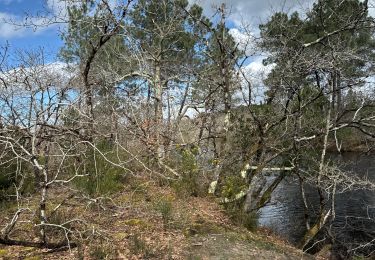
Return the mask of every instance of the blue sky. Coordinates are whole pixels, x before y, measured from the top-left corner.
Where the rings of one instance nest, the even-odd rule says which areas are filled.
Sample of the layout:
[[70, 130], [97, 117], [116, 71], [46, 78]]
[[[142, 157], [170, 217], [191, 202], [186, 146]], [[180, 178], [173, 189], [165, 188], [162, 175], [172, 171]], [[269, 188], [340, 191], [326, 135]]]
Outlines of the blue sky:
[[27, 13], [34, 15], [46, 9], [52, 12], [54, 11], [54, 7], [53, 0], [0, 0], [0, 45], [10, 44], [11, 50], [20, 49], [26, 49], [30, 50], [42, 47], [49, 58], [46, 58], [51, 61], [55, 59], [56, 54], [63, 44], [59, 36], [59, 25], [54, 25], [47, 28], [46, 27], [40, 28], [35, 31], [30, 28], [20, 28], [4, 21], [10, 19], [21, 24]]
[[[11, 46], [11, 50], [20, 49], [25, 49], [30, 50], [42, 47], [47, 57], [47, 62], [52, 62], [56, 60], [56, 55], [63, 44], [59, 34], [59, 26], [65, 25], [54, 25], [37, 29], [34, 33], [33, 29], [17, 28], [10, 24], [3, 21], [11, 19], [21, 24], [27, 13], [34, 15], [44, 10], [48, 11], [55, 14], [61, 14], [61, 10], [66, 13], [65, 4], [59, 0], [0, 0], [0, 47], [7, 43]], [[223, 1], [230, 12], [228, 26], [235, 28], [243, 23], [252, 26], [252, 32], [257, 32], [259, 23], [265, 22], [272, 12], [278, 10], [289, 11], [298, 11], [305, 10], [312, 5], [313, 0], [219, 0], [189, 0], [190, 3], [197, 3], [204, 7], [205, 12], [209, 17], [212, 15], [213, 7], [221, 5]], [[374, 4], [375, 0], [369, 0], [370, 6], [370, 13], [374, 13]], [[259, 59], [257, 66], [262, 66]], [[108, 0], [114, 2], [119, 0]], [[241, 36], [237, 30], [237, 35]]]
[[[57, 60], [56, 55], [63, 44], [59, 35], [59, 25], [54, 25], [47, 28], [40, 28], [34, 33], [32, 29], [20, 28], [16, 29], [12, 24], [2, 22], [5, 19], [12, 19], [20, 24], [25, 18], [26, 13], [36, 14], [45, 8], [53, 14], [66, 13], [65, 3], [61, 0], [0, 0], [0, 46], [8, 42], [11, 47], [11, 51], [16, 49], [31, 50], [41, 47], [44, 49], [45, 59], [45, 63], [53, 63]], [[289, 12], [291, 7], [296, 8], [306, 8], [301, 5], [301, 0], [189, 0], [190, 3], [197, 3], [203, 7], [207, 16], [211, 18], [215, 7], [220, 6], [224, 1], [229, 12], [228, 16], [229, 20], [227, 25], [232, 28], [232, 34], [237, 40], [242, 41], [248, 39], [248, 37], [235, 28], [244, 23], [251, 26], [251, 31], [256, 33], [258, 30], [258, 24], [265, 21], [272, 11], [282, 9]], [[264, 71], [268, 70], [262, 63], [263, 56], [253, 57], [247, 61], [244, 70], [253, 75], [254, 82], [260, 82]], [[303, 0], [304, 3], [314, 1], [312, 0]], [[107, 0], [113, 3], [120, 0]], [[18, 66], [16, 60], [13, 65]]]
[[[64, 5], [59, 4], [59, 0], [0, 0], [0, 46], [3, 46], [7, 44], [11, 47], [11, 50], [16, 50], [20, 49], [25, 50], [33, 50], [41, 47], [47, 55], [47, 62], [52, 62], [56, 60], [56, 55], [61, 47], [63, 46], [63, 42], [60, 37], [59, 28], [65, 25], [53, 25], [48, 27], [32, 28], [25, 28], [11, 24], [11, 20], [21, 25], [26, 16], [30, 14], [34, 16], [41, 12], [47, 11], [51, 12], [51, 14], [59, 12]], [[235, 26], [234, 21], [228, 21], [228, 26], [233, 27]], [[200, 4], [203, 5], [209, 1], [201, 1]], [[33, 18], [37, 21], [39, 18]], [[109, 0], [113, 2], [117, 0]], [[207, 10], [212, 8], [206, 8]]]
[[[3, 45], [7, 40], [13, 48], [36, 48], [40, 46], [46, 48], [46, 51], [55, 52], [63, 45], [58, 33], [58, 26], [56, 25], [49, 28], [42, 28], [35, 32], [30, 29], [20, 29], [16, 30], [12, 25], [4, 23], [4, 19], [11, 18], [18, 22], [22, 22], [26, 13], [30, 13], [35, 14], [41, 11], [45, 8], [53, 13], [58, 12], [62, 7], [58, 0], [0, 0], [0, 44]], [[286, 11], [297, 10], [301, 10], [311, 6], [313, 0], [222, 0], [188, 0], [192, 3], [197, 3], [204, 7], [208, 15], [214, 6], [218, 6], [224, 1], [230, 12], [230, 17], [231, 21], [229, 25], [234, 27], [242, 22], [249, 23], [256, 30], [259, 23], [265, 21], [270, 14], [276, 10], [282, 10]], [[370, 0], [370, 13], [374, 13], [373, 6], [375, 0]], [[110, 2], [117, 0], [109, 0]]]
[[[52, 12], [56, 12], [56, 10], [59, 6], [59, 0], [0, 0], [0, 43], [3, 44], [7, 41], [15, 48], [34, 48], [39, 46], [43, 46], [46, 48], [56, 50], [63, 44], [58, 36], [58, 27], [54, 26], [48, 29], [39, 29], [36, 33], [29, 29], [28, 30], [22, 29], [16, 30], [12, 25], [4, 23], [4, 19], [12, 18], [14, 21], [21, 22], [24, 18], [26, 13], [30, 13], [35, 14], [41, 11], [45, 8]], [[284, 0], [227, 0], [188, 0], [192, 3], [194, 2], [203, 6], [207, 13], [213, 10], [213, 6], [217, 6], [224, 2], [229, 9], [233, 18], [229, 25], [232, 26], [239, 22], [239, 19], [249, 19], [254, 25], [259, 22], [262, 18], [273, 5], [283, 2]], [[290, 5], [295, 5], [299, 0], [288, 0], [285, 2], [290, 2]]]
[[[29, 28], [16, 28], [11, 24], [3, 22], [10, 19], [21, 25], [27, 13], [35, 15], [39, 12], [48, 10], [51, 14], [66, 14], [66, 10], [64, 0], [0, 0], [0, 47], [7, 43], [11, 46], [10, 52], [18, 49], [27, 50], [34, 50], [41, 47], [44, 51], [45, 63], [53, 63], [57, 61], [57, 54], [63, 44], [58, 31], [65, 28], [63, 24], [40, 28], [35, 31]], [[250, 32], [255, 35], [259, 32], [258, 27], [259, 23], [263, 23], [276, 11], [282, 11], [286, 12], [301, 11], [303, 13], [311, 7], [314, 0], [189, 0], [190, 3], [197, 3], [203, 7], [207, 16], [211, 18], [214, 8], [220, 5], [224, 1], [229, 11], [228, 20], [228, 24], [231, 28], [231, 33], [238, 42], [247, 42], [249, 37], [237, 29], [243, 25], [250, 26]], [[243, 68], [244, 71], [253, 82], [253, 86], [259, 86], [260, 97], [263, 91], [262, 80], [265, 74], [268, 73], [271, 67], [265, 67], [262, 62], [263, 56], [261, 54], [250, 58]], [[370, 14], [375, 16], [375, 0], [369, 0]], [[11, 65], [18, 66], [18, 61], [10, 61]], [[108, 0], [110, 2], [121, 1], [123, 0]], [[36, 22], [40, 22], [40, 19], [34, 18]]]

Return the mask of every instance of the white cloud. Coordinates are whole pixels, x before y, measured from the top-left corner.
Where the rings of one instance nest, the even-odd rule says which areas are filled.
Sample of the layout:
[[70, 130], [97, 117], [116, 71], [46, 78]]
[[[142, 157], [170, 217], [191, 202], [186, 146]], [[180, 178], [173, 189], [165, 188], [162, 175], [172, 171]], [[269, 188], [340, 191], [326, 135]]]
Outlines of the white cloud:
[[46, 2], [47, 6], [53, 13], [53, 15], [60, 16], [58, 17], [65, 18], [66, 17], [68, 12], [67, 11], [67, 5], [68, 5], [66, 1], [60, 0], [47, 0]]
[[49, 64], [39, 65], [33, 65], [29, 67], [20, 67], [14, 68], [2, 73], [0, 73], [0, 77], [4, 80], [2, 83], [6, 82], [7, 84], [12, 85], [20, 91], [23, 91], [24, 86], [19, 82], [24, 82], [24, 79], [28, 78], [27, 79], [31, 84], [37, 88], [40, 87], [39, 82], [45, 85], [49, 85], [53, 83], [56, 87], [67, 86], [73, 78], [77, 76], [77, 71], [75, 66], [69, 66], [68, 64], [60, 62], [54, 62]]
[[260, 56], [256, 57], [255, 57], [253, 61], [248, 65], [245, 67], [247, 74], [248, 72], [250, 76], [261, 75], [267, 75], [271, 70], [274, 65], [266, 65], [268, 66], [263, 65], [263, 59], [266, 57]]
[[291, 12], [303, 9], [304, 10], [308, 9], [311, 7], [313, 0], [189, 0], [190, 3], [196, 3], [203, 7], [207, 15], [212, 15], [216, 6], [217, 7], [224, 3], [229, 12], [229, 19], [237, 26], [248, 25], [250, 24], [254, 30], [257, 30], [258, 25], [265, 22], [272, 13], [279, 11]]
[[238, 48], [243, 51], [245, 51], [246, 55], [250, 56], [254, 50], [255, 46], [255, 38], [253, 33], [248, 31], [240, 31], [239, 29], [235, 28], [231, 28], [229, 31], [229, 33], [234, 39], [238, 44]]
[[[67, 15], [67, 11], [66, 2], [62, 0], [46, 0], [46, 7], [51, 13], [45, 17], [39, 16], [41, 17], [29, 17], [17, 15], [10, 13], [0, 12], [0, 39], [9, 40], [15, 38], [25, 38], [30, 36], [34, 34], [41, 34], [47, 31], [57, 31], [57, 28], [61, 25], [59, 25], [50, 21], [56, 20], [59, 21], [64, 21]], [[13, 2], [20, 2], [23, 0], [0, 0], [0, 3], [9, 4]], [[51, 19], [53, 15], [57, 19]], [[28, 26], [23, 26], [24, 24], [28, 24]]]
[[10, 40], [14, 38], [26, 38], [34, 34], [35, 35], [41, 34], [47, 31], [52, 30], [56, 30], [57, 26], [56, 24], [46, 25], [48, 22], [48, 18], [29, 18], [27, 22], [31, 22], [34, 26], [22, 26], [25, 22], [25, 18], [18, 16], [6, 13], [0, 13], [0, 39]]
[[17, 37], [21, 37], [25, 35], [27, 30], [24, 28], [16, 26], [6, 21], [16, 21], [20, 18], [16, 16], [11, 14], [0, 12], [0, 38], [8, 39]]
[[[369, 10], [368, 11], [370, 16], [375, 17], [375, 0], [369, 0], [368, 2], [368, 6]], [[362, 2], [365, 0], [361, 0]]]
[[266, 96], [264, 95], [266, 88], [263, 81], [271, 71], [275, 64], [271, 64], [264, 67], [262, 60], [266, 57], [262, 56], [258, 56], [253, 58], [252, 62], [245, 66], [241, 69], [243, 74], [245, 78], [242, 78], [242, 90], [243, 96], [248, 103], [248, 86], [247, 81], [249, 81], [251, 85], [251, 102], [256, 103], [263, 102]]
[[[241, 92], [235, 94], [241, 100], [245, 99], [246, 102], [249, 102], [249, 90], [248, 81], [251, 85], [251, 103], [258, 103], [265, 100], [264, 93], [266, 88], [264, 85], [263, 81], [270, 72], [274, 65], [270, 65], [266, 66], [263, 65], [263, 60], [266, 56], [259, 55], [251, 57], [251, 62], [241, 68], [242, 73], [240, 73], [241, 88]], [[256, 51], [255, 44], [255, 38], [252, 32], [243, 32], [236, 28], [232, 28], [229, 32], [234, 39], [238, 44], [239, 49], [245, 51], [246, 55], [249, 56], [255, 55]]]

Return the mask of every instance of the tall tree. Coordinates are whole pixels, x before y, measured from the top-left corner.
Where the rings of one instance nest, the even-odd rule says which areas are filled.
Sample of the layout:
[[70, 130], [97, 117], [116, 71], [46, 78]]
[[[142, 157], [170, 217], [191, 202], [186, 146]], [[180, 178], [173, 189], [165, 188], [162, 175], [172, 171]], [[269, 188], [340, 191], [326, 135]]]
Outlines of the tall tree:
[[[270, 55], [264, 62], [276, 64], [266, 82], [269, 86], [268, 101], [272, 105], [280, 104], [286, 112], [284, 118], [294, 118], [295, 124], [295, 136], [289, 141], [294, 142], [294, 152], [297, 165], [302, 158], [307, 159], [300, 144], [309, 141], [315, 142], [312, 148], [319, 148], [316, 168], [310, 170], [315, 172], [315, 185], [320, 197], [320, 208], [317, 219], [314, 223], [307, 223], [308, 230], [300, 246], [305, 247], [330, 219], [334, 218], [334, 204], [328, 204], [329, 199], [334, 201], [335, 191], [329, 188], [324, 189], [325, 182], [334, 183], [334, 177], [325, 178], [327, 171], [327, 164], [326, 153], [331, 141], [338, 143], [335, 132], [348, 126], [364, 130], [369, 119], [363, 112], [364, 102], [356, 108], [343, 108], [342, 92], [363, 85], [365, 78], [373, 74], [374, 55], [373, 20], [368, 14], [367, 2], [330, 0], [328, 1], [317, 1], [304, 21], [295, 13], [290, 15], [283, 13], [276, 13], [268, 23], [260, 26], [262, 39], [261, 46]], [[335, 141], [330, 138], [332, 132], [335, 136]], [[316, 138], [321, 138], [321, 142], [315, 143]], [[308, 110], [315, 110], [312, 116]], [[332, 184], [331, 188], [336, 186]]]
[[[155, 155], [162, 160], [164, 156], [163, 148], [166, 138], [163, 134], [164, 123], [163, 122], [164, 114], [163, 105], [166, 91], [171, 88], [171, 84], [180, 85], [187, 81], [192, 72], [191, 67], [197, 57], [196, 51], [200, 42], [201, 31], [191, 21], [184, 10], [188, 8], [188, 1], [184, 0], [165, 0], [161, 1], [141, 0], [135, 6], [131, 14], [131, 18], [133, 27], [129, 29], [134, 39], [139, 43], [144, 62], [139, 69], [141, 77], [145, 78], [148, 83], [149, 93], [153, 99], [154, 110], [153, 117], [153, 135], [155, 146]], [[202, 16], [202, 9], [194, 5], [189, 8], [195, 16], [199, 18]]]
[[[114, 52], [110, 57], [106, 57], [105, 48], [115, 50], [115, 47], [123, 49], [123, 40], [119, 35], [123, 28], [132, 0], [127, 0], [112, 8], [106, 0], [89, 0], [71, 4], [68, 3], [68, 10], [69, 26], [67, 32], [63, 33], [62, 37], [65, 42], [65, 46], [61, 49], [61, 57], [67, 61], [79, 66], [80, 78], [82, 84], [85, 101], [86, 115], [88, 119], [89, 129], [89, 139], [94, 129], [94, 91], [98, 91], [100, 84], [104, 81], [100, 81], [95, 73], [95, 66], [100, 63], [100, 57], [113, 63]], [[117, 65], [116, 70], [121, 69]]]

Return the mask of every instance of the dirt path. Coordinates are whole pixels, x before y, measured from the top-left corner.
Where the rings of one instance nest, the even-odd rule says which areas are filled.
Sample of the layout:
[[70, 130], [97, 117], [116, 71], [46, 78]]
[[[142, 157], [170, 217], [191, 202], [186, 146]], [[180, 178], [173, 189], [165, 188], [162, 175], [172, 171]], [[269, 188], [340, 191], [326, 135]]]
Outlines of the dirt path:
[[186, 259], [199, 259], [222, 260], [236, 259], [241, 260], [255, 259], [266, 260], [272, 259], [273, 260], [306, 259], [312, 259], [312, 257], [303, 255], [301, 252], [295, 251], [289, 248], [287, 249], [268, 242], [246, 239], [248, 240], [242, 240], [235, 237], [238, 234], [213, 234], [197, 238], [193, 240], [190, 248], [190, 252]]

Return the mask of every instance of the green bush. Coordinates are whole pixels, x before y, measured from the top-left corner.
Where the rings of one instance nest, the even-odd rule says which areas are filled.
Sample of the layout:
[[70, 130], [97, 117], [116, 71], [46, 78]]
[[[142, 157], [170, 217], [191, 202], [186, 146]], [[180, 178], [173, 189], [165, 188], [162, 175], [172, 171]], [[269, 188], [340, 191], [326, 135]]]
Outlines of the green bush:
[[161, 213], [163, 222], [164, 228], [168, 227], [169, 223], [172, 219], [173, 215], [173, 206], [171, 201], [167, 199], [163, 198], [157, 202], [155, 207], [157, 211], [158, 211]]
[[[234, 222], [247, 228], [248, 230], [253, 231], [257, 228], [257, 223], [258, 217], [256, 213], [248, 213], [243, 210], [244, 197], [243, 199], [237, 200], [230, 203], [226, 203], [224, 206], [227, 213]], [[229, 199], [233, 199], [236, 195], [245, 190], [247, 187], [246, 183], [242, 177], [237, 175], [237, 176], [231, 175], [233, 176], [228, 176], [225, 180], [222, 191], [222, 196]]]
[[0, 175], [0, 190], [5, 190], [11, 187], [15, 182], [15, 178], [14, 174], [9, 174], [3, 173], [1, 170]]
[[232, 199], [241, 192], [247, 189], [247, 185], [245, 181], [241, 176], [237, 174], [238, 175], [234, 175], [226, 176], [223, 185], [221, 192], [221, 196], [224, 198]]
[[[22, 164], [18, 164], [14, 162], [10, 162], [10, 163], [6, 165], [2, 165], [0, 168], [0, 205], [5, 204], [10, 201], [16, 197], [10, 195], [15, 195], [15, 188], [16, 186], [20, 188], [19, 191], [20, 194], [27, 195], [31, 194], [35, 192], [35, 179], [32, 170], [27, 167], [27, 165]], [[23, 172], [17, 172], [21, 170]]]
[[178, 149], [178, 155], [175, 161], [176, 167], [181, 175], [180, 179], [172, 184], [173, 187], [179, 195], [198, 196], [205, 194], [207, 189], [206, 188], [204, 182], [202, 182], [201, 173], [197, 160], [199, 149], [195, 145], [191, 147], [186, 147]]
[[99, 152], [93, 149], [89, 149], [86, 153], [86, 157], [83, 161], [83, 165], [79, 173], [87, 176], [76, 178], [74, 182], [75, 186], [82, 191], [88, 194], [93, 195], [106, 195], [114, 193], [118, 191], [122, 188], [122, 184], [124, 177], [124, 172], [122, 168], [115, 165], [107, 161], [100, 153], [101, 153], [105, 154], [105, 155], [108, 160], [112, 160], [116, 162], [117, 159], [111, 146], [108, 142], [103, 142], [96, 146], [101, 151]]
[[255, 231], [257, 229], [258, 225], [258, 217], [257, 213], [253, 212], [248, 213], [243, 210], [243, 204], [239, 202], [235, 203], [229, 203], [225, 205], [225, 209], [227, 214], [228, 214], [232, 221], [239, 225], [240, 225], [251, 231]]
[[120, 170], [104, 166], [103, 168], [97, 166], [97, 175], [94, 167], [94, 172], [90, 171], [87, 176], [78, 178], [75, 179], [75, 184], [77, 188], [86, 193], [92, 195], [108, 195], [120, 190], [122, 186], [121, 183], [121, 175]]

